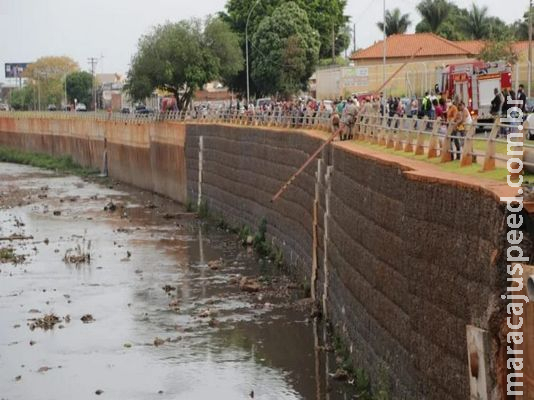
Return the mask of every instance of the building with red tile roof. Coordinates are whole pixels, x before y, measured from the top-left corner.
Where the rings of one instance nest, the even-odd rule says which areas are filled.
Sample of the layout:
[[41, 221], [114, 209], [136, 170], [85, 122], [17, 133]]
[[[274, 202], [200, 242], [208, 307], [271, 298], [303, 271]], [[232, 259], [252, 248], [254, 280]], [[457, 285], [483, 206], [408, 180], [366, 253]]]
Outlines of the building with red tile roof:
[[[468, 59], [476, 59], [484, 47], [485, 42], [480, 40], [462, 41], [451, 41], [432, 33], [415, 33], [413, 34], [399, 34], [389, 36], [386, 40], [386, 56], [389, 62], [393, 63], [404, 61], [409, 58], [420, 49], [419, 53], [415, 56], [415, 61], [463, 60]], [[367, 48], [355, 52], [350, 59], [354, 61], [359, 65], [370, 65], [377, 64], [382, 62], [384, 48], [382, 40]], [[516, 42], [514, 47], [518, 53], [522, 53], [528, 50], [528, 42]]]

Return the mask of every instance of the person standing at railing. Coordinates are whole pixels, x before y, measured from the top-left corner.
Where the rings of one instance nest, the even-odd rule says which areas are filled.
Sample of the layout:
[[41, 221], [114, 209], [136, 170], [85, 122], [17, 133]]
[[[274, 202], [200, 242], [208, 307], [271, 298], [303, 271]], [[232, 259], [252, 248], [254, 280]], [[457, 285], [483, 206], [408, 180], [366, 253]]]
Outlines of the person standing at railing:
[[467, 129], [472, 123], [472, 118], [468, 110], [463, 101], [458, 104], [458, 110], [457, 115], [454, 122], [454, 128], [453, 130], [455, 138], [454, 139], [454, 143], [457, 149], [456, 152], [456, 159], [460, 161], [461, 155], [461, 151], [463, 143], [463, 137], [465, 137]]
[[356, 120], [356, 115], [357, 117], [358, 110], [352, 98], [347, 99], [347, 105], [345, 108], [342, 119], [341, 119], [343, 131], [342, 140], [351, 139], [353, 138], [352, 129]]
[[452, 133], [452, 138], [450, 150], [451, 154], [451, 157], [454, 161], [455, 155], [453, 145], [454, 145], [459, 153], [460, 149], [460, 143], [457, 137], [456, 132], [456, 125], [458, 121], [459, 112], [458, 105], [458, 101], [456, 97], [452, 102], [447, 111], [447, 120], [448, 126], [453, 126]]
[[414, 96], [411, 102], [410, 107], [410, 116], [413, 118], [417, 117], [419, 110], [419, 102], [416, 96]]
[[444, 103], [443, 99], [440, 99], [439, 103], [437, 99], [434, 99], [432, 102], [435, 113], [435, 119], [442, 118], [445, 112], [442, 103], [441, 105], [442, 101]]
[[429, 92], [425, 92], [425, 95], [422, 101], [422, 116], [428, 116], [430, 119], [432, 116], [432, 103], [430, 97]]
[[521, 101], [521, 104], [520, 102], [519, 107], [523, 113], [524, 114], [526, 114], [526, 107], [527, 99], [526, 95], [524, 91], [524, 85], [520, 83], [517, 95], [517, 100]]
[[491, 105], [490, 112], [492, 116], [496, 117], [500, 115], [503, 101], [502, 95], [501, 94], [497, 88], [495, 88], [494, 91], [494, 97], [492, 101], [491, 100]]

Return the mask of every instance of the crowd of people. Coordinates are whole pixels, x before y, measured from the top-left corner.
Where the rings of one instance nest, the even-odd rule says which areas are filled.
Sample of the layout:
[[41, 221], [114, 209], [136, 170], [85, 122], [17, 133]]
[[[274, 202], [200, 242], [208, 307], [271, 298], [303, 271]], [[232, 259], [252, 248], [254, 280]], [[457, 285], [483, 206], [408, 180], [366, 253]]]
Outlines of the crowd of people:
[[[421, 100], [416, 97], [409, 98], [389, 97], [384, 101], [382, 95], [342, 98], [332, 101], [319, 101], [312, 98], [300, 98], [289, 101], [279, 101], [267, 99], [256, 104], [244, 104], [240, 101], [223, 106], [219, 106], [215, 113], [224, 118], [253, 118], [259, 122], [285, 124], [292, 126], [310, 126], [319, 123], [329, 123], [333, 132], [339, 132], [339, 140], [351, 140], [354, 136], [354, 127], [368, 114], [387, 116], [389, 126], [396, 117], [421, 118], [427, 117], [429, 121], [439, 120], [439, 135], [444, 136], [450, 128], [452, 141], [450, 152], [454, 158], [460, 159], [463, 139], [469, 127], [474, 122], [465, 102], [458, 97], [450, 99], [443, 93], [439, 93], [437, 87], [433, 91], [427, 92]], [[496, 117], [506, 115], [512, 105], [510, 100], [523, 100], [520, 107], [525, 113], [526, 99], [523, 85], [520, 85], [517, 94], [512, 90], [505, 89], [501, 91], [495, 89], [495, 96], [491, 103], [491, 114]], [[192, 118], [202, 118], [209, 114], [214, 114], [207, 106], [196, 106]], [[429, 122], [429, 127], [435, 124]]]

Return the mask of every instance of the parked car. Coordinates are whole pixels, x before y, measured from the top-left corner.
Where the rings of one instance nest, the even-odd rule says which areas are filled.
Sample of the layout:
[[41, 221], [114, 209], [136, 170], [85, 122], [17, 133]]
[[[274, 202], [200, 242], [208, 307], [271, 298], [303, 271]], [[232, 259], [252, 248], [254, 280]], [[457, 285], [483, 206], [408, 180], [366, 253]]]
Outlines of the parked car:
[[75, 110], [80, 112], [84, 112], [87, 111], [87, 107], [86, 106], [84, 103], [78, 103], [76, 106]]
[[55, 105], [51, 104], [49, 106], [48, 104], [47, 110], [50, 111], [57, 111], [57, 107]]
[[126, 107], [124, 107], [121, 109], [121, 113], [124, 114], [130, 114], [131, 110], [130, 112], [130, 108]]
[[0, 103], [0, 111], [9, 111], [9, 107], [8, 105], [4, 103]]
[[152, 112], [150, 109], [143, 105], [139, 105], [135, 107], [135, 111], [134, 112], [135, 114], [144, 115], [148, 115], [152, 113]]

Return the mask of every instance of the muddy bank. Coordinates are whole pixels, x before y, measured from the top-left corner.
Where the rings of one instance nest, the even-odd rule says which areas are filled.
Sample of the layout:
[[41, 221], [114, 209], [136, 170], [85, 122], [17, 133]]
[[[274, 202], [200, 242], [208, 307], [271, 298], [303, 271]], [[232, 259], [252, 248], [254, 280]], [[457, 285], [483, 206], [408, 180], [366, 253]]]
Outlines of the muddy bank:
[[[259, 262], [254, 252], [244, 247], [236, 236], [201, 222], [174, 203], [158, 196], [115, 183], [104, 186], [72, 176], [62, 176], [28, 167], [0, 164], [0, 237], [11, 238], [0, 242], [0, 247], [9, 247], [24, 260], [0, 262], [0, 399], [90, 399], [99, 396], [115, 399], [247, 399], [307, 399], [324, 398], [328, 382], [331, 400], [354, 394], [354, 386], [336, 383], [328, 376], [334, 369], [335, 355], [316, 349], [319, 338], [309, 315], [309, 305], [296, 285], [267, 262]], [[258, 286], [246, 291], [240, 285], [244, 277]], [[325, 367], [327, 356], [331, 366]]]

